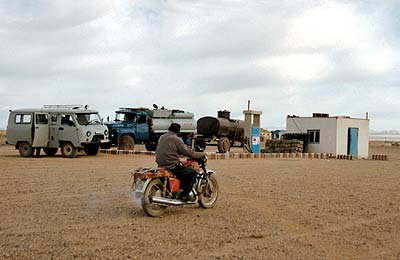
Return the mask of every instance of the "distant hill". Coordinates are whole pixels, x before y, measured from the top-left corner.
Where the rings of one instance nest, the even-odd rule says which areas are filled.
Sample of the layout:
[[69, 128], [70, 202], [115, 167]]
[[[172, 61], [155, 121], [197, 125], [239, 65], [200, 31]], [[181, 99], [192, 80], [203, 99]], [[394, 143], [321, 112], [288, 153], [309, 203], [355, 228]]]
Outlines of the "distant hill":
[[379, 131], [370, 129], [369, 134], [378, 135], [400, 135], [400, 131], [398, 130], [385, 130]]

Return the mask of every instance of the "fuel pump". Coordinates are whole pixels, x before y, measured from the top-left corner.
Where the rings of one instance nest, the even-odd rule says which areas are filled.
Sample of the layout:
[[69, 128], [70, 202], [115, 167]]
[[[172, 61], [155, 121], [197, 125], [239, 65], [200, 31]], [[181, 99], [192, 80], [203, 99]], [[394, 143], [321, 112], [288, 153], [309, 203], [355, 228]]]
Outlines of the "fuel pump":
[[259, 111], [250, 110], [250, 101], [248, 101], [248, 110], [244, 110], [243, 112], [245, 117], [244, 130], [245, 148], [248, 152], [253, 153], [260, 153], [260, 118], [263, 112]]

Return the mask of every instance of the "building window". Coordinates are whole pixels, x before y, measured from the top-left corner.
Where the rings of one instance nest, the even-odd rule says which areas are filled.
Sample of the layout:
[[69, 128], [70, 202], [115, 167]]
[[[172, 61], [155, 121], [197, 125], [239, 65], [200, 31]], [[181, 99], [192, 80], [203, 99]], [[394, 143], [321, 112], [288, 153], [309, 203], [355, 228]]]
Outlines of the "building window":
[[313, 144], [317, 144], [320, 143], [320, 130], [308, 130], [309, 142], [309, 143]]

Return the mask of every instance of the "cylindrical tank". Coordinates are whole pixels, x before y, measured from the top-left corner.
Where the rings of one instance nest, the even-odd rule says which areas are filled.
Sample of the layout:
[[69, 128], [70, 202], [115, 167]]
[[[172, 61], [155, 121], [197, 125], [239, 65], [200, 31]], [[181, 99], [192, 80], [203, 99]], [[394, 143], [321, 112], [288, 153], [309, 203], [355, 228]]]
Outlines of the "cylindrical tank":
[[172, 123], [176, 123], [180, 124], [182, 133], [195, 133], [196, 131], [196, 122], [194, 119], [190, 118], [153, 118], [153, 124], [152, 128], [155, 134], [156, 133], [165, 133], [171, 124]]
[[218, 118], [219, 124], [220, 124], [219, 135], [225, 135], [234, 136], [234, 135], [238, 137], [240, 136], [243, 137], [244, 129], [244, 121], [240, 120], [236, 120], [230, 119], [230, 120], [223, 118]]
[[220, 128], [220, 124], [218, 119], [214, 117], [208, 116], [200, 118], [197, 122], [197, 130], [198, 134], [201, 134], [207, 137], [210, 137], [217, 136], [219, 132]]
[[244, 128], [244, 120], [235, 120], [223, 118], [218, 118], [207, 116], [200, 118], [197, 122], [197, 129], [198, 133], [203, 135], [207, 137], [232, 136], [236, 136], [239, 138], [243, 138]]

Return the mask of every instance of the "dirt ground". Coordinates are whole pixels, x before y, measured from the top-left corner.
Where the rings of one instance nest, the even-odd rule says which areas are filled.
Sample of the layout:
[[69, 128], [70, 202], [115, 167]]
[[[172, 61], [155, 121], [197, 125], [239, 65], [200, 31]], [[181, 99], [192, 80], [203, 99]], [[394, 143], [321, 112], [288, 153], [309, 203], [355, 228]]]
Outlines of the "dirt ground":
[[58, 153], [55, 157], [21, 158], [14, 148], [5, 144], [2, 138], [0, 148], [0, 259], [400, 259], [400, 147], [375, 145], [370, 147], [371, 153], [389, 153], [389, 161], [356, 160], [280, 159], [259, 159], [209, 160], [208, 167], [216, 171], [221, 191], [219, 199], [213, 209], [203, 209], [196, 205], [169, 208], [161, 218], [151, 218], [146, 216], [131, 194], [129, 169], [141, 166], [154, 166], [154, 157], [141, 155], [114, 155], [100, 154], [94, 157], [81, 155], [74, 159], [62, 158]]

